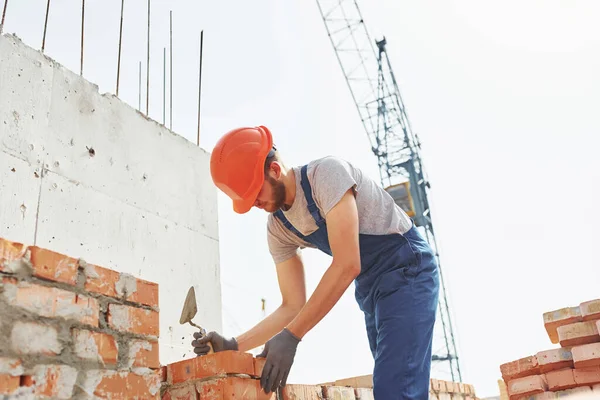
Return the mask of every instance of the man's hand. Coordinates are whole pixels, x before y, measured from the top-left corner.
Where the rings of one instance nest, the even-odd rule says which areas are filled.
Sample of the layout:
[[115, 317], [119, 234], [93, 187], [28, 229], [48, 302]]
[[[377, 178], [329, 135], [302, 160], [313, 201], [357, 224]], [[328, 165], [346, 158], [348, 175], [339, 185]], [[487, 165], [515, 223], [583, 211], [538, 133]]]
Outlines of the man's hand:
[[214, 352], [217, 352], [229, 350], [238, 350], [238, 346], [237, 342], [235, 338], [226, 338], [222, 336], [216, 332], [213, 331], [202, 337], [200, 332], [195, 332], [193, 335], [196, 340], [192, 341], [192, 345], [194, 348], [194, 352], [198, 355], [206, 355], [210, 350], [208, 343], [211, 342]]
[[286, 381], [295, 357], [297, 346], [300, 340], [295, 336], [285, 327], [282, 331], [266, 342], [263, 352], [255, 357], [266, 357], [266, 361], [261, 378], [261, 386], [266, 393], [275, 392], [278, 387], [282, 387], [286, 385]]

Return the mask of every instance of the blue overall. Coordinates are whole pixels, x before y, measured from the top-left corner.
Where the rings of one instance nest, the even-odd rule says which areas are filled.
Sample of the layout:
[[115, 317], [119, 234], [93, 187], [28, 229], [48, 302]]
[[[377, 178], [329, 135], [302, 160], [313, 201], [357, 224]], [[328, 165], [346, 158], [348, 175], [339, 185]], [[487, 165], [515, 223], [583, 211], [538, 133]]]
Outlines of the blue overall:
[[[361, 271], [355, 281], [355, 298], [364, 314], [369, 345], [375, 361], [373, 375], [375, 400], [424, 400], [429, 399], [430, 374], [433, 332], [438, 302], [439, 284], [438, 268], [432, 249], [414, 226], [404, 234], [375, 235], [359, 234]], [[308, 210], [314, 219], [318, 229], [310, 235], [304, 236], [288, 221], [281, 210], [274, 213], [292, 233], [331, 256], [326, 223], [315, 204], [305, 165], [301, 169], [301, 184], [308, 206]]]

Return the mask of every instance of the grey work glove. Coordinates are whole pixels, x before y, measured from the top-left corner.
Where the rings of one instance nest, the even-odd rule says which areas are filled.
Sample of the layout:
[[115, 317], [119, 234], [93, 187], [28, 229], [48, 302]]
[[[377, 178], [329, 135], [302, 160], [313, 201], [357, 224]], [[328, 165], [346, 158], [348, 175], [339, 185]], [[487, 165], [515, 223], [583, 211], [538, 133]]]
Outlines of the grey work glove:
[[293, 363], [298, 343], [301, 341], [286, 328], [266, 342], [263, 352], [255, 357], [267, 357], [262, 374], [260, 384], [265, 393], [274, 392], [280, 387], [284, 387], [286, 383], [291, 367]]
[[210, 351], [209, 342], [212, 344], [213, 349], [215, 353], [217, 352], [229, 350], [238, 350], [238, 346], [237, 342], [235, 338], [226, 338], [216, 332], [212, 331], [207, 334], [203, 337], [201, 332], [195, 332], [193, 335], [196, 340], [192, 341], [192, 346], [194, 347], [194, 351], [198, 356], [205, 355]]

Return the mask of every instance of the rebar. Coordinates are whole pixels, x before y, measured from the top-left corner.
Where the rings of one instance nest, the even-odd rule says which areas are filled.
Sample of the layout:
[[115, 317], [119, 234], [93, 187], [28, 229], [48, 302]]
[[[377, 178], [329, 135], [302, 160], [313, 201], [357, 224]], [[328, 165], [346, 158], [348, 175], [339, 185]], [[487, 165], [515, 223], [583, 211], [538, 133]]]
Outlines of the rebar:
[[82, 0], [82, 16], [81, 37], [81, 49], [80, 70], [80, 74], [82, 77], [83, 73], [83, 69], [84, 51], [84, 28], [85, 8], [85, 0]]
[[142, 63], [143, 62], [139, 61], [139, 68], [138, 79], [139, 83], [137, 84], [139, 85], [138, 90], [138, 111], [142, 112], [141, 111], [141, 93], [142, 83], [141, 79]]
[[148, 7], [147, 36], [147, 65], [146, 88], [146, 115], [150, 114], [149, 113], [149, 80], [150, 58], [150, 0], [148, 0]]
[[167, 124], [166, 123], [166, 47], [164, 47], [163, 50], [163, 125]]
[[203, 30], [201, 30], [200, 39], [200, 48], [199, 67], [198, 90], [198, 115], [197, 138], [197, 144], [199, 147], [200, 139], [200, 120], [201, 98], [201, 89], [202, 75], [203, 41]]
[[5, 22], [6, 11], [7, 11], [8, 0], [5, 0], [4, 6], [3, 9], [2, 18], [0, 22], [0, 33], [1, 35], [3, 31], [3, 27]]
[[45, 18], [44, 29], [43, 34], [43, 38], [41, 50], [42, 54], [44, 52], [45, 46], [46, 37], [47, 29], [48, 18], [49, 14], [50, 0], [47, 1], [47, 6]]
[[117, 74], [116, 89], [116, 95], [118, 98], [119, 92], [120, 73], [121, 57], [122, 42], [123, 22], [124, 4], [124, 0], [122, 0], [121, 8], [120, 27], [119, 37], [118, 58]]
[[170, 65], [169, 69], [170, 79], [169, 87], [170, 97], [169, 104], [170, 102], [170, 122], [169, 129], [172, 130], [173, 120], [173, 49], [172, 40], [173, 34], [172, 36], [173, 31], [172, 24], [172, 10], [170, 10]]

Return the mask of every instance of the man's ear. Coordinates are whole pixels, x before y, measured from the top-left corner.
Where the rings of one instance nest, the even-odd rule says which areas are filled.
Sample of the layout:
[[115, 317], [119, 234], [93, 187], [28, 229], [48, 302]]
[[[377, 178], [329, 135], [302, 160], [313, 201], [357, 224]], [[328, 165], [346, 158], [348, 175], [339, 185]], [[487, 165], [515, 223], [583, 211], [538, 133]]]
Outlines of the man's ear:
[[282, 170], [281, 165], [276, 161], [272, 161], [269, 167], [269, 172], [275, 179], [279, 179], [281, 176]]

